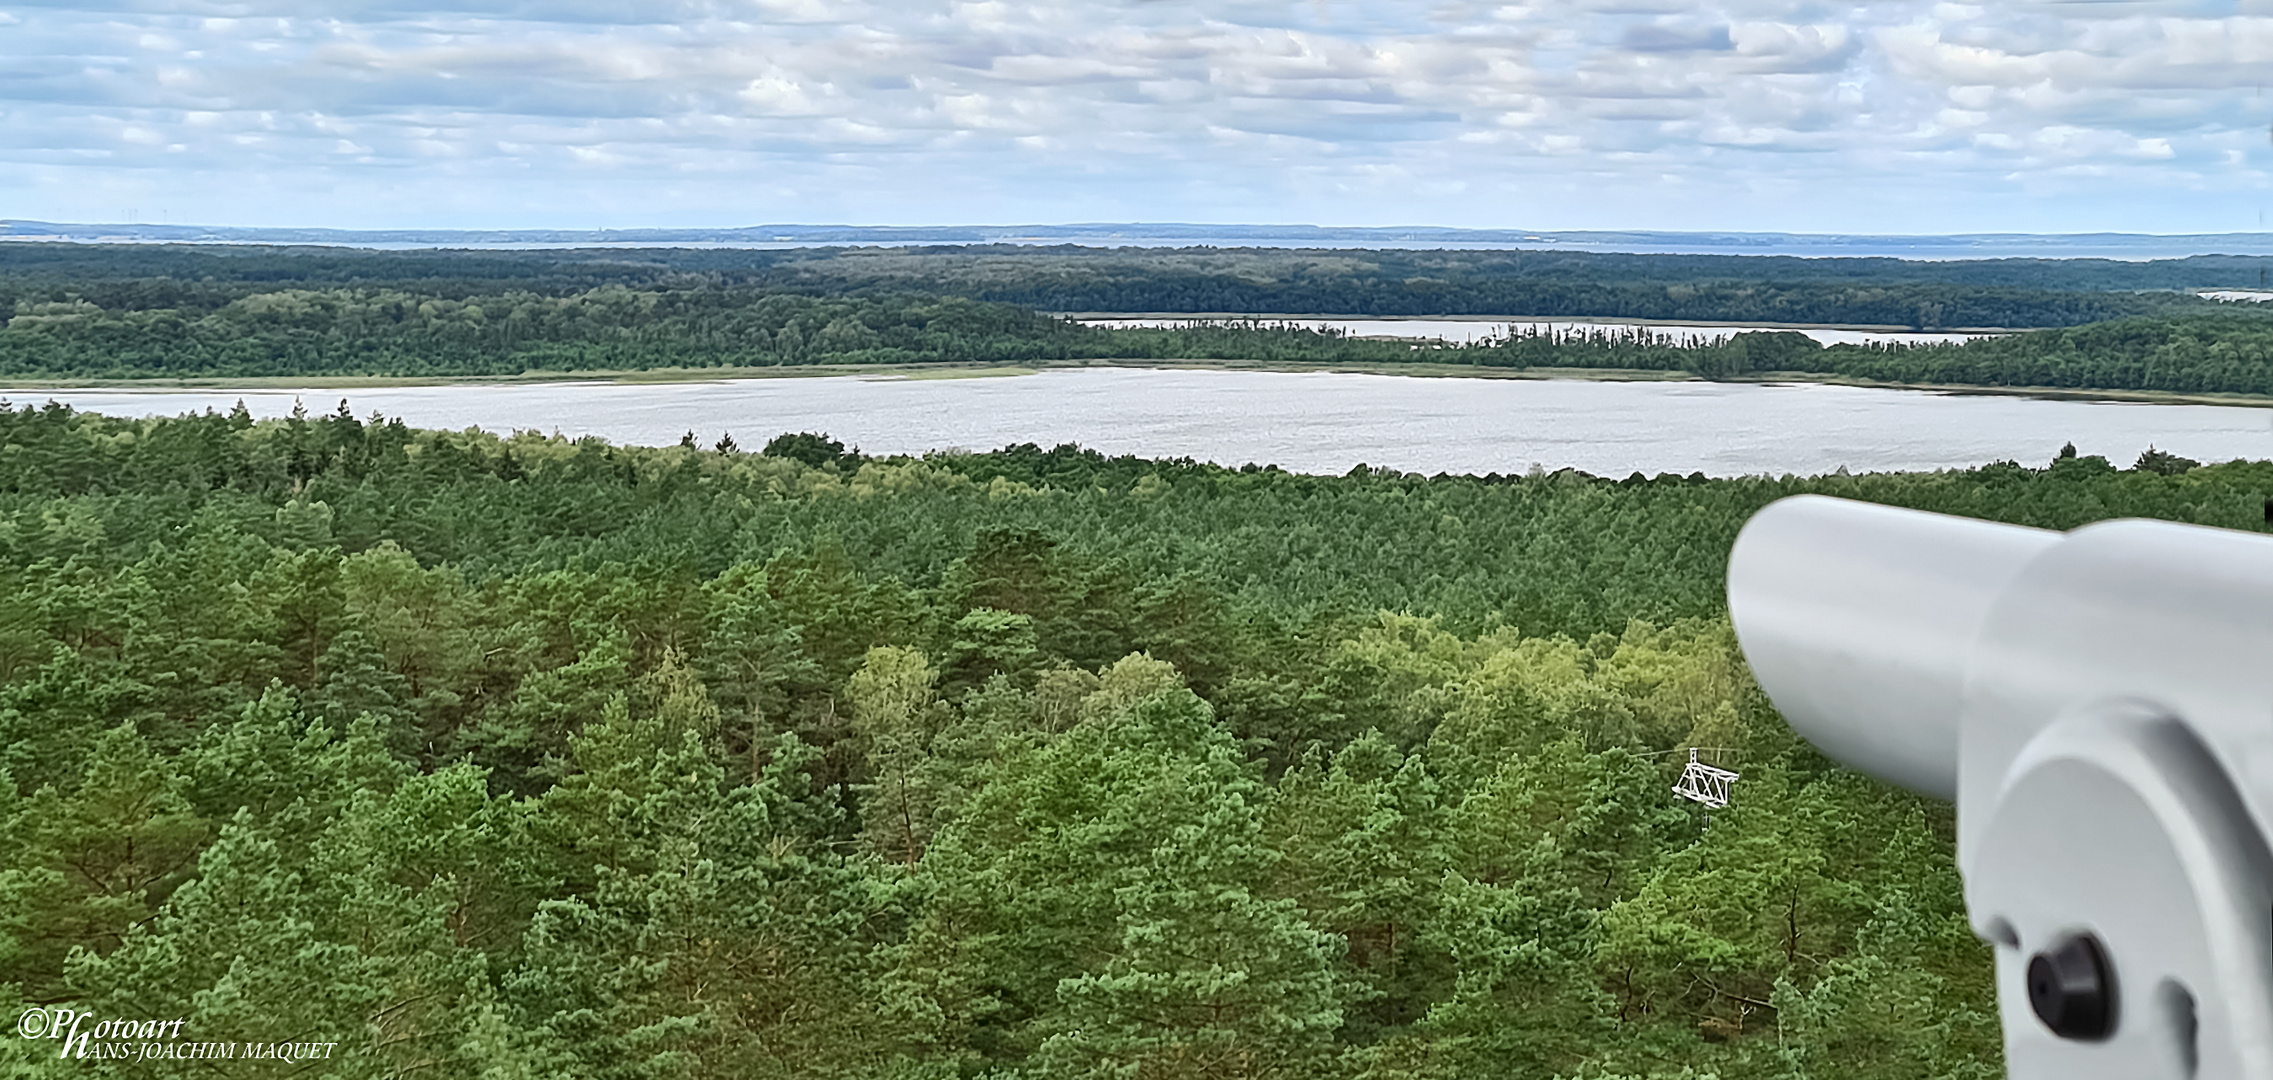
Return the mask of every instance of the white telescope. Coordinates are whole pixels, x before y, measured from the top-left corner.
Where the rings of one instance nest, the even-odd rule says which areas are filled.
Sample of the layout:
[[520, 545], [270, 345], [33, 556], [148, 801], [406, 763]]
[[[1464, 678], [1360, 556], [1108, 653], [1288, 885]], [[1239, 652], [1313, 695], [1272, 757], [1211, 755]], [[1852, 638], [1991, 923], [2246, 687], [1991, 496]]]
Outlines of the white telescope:
[[1792, 725], [1828, 755], [1861, 772], [1957, 803], [1957, 853], [1972, 929], [1994, 945], [2008, 1072], [2014, 1078], [2273, 1078], [2273, 862], [2266, 839], [2273, 806], [2273, 536], [2149, 521], [2110, 521], [2062, 534], [1809, 495], [1767, 506], [1738, 535], [1728, 570], [1729, 607], [1742, 648], [1762, 688]]

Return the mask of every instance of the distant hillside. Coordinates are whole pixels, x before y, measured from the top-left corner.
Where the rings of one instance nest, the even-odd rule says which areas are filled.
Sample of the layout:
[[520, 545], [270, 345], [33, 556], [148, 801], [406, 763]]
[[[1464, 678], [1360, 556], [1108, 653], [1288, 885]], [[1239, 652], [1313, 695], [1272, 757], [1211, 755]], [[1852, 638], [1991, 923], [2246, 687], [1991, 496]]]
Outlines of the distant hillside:
[[1935, 259], [2024, 257], [2158, 259], [2203, 254], [2273, 254], [2273, 233], [2159, 235], [2115, 233], [2055, 234], [1852, 235], [1708, 231], [1471, 229], [1434, 226], [1357, 227], [1187, 223], [1114, 223], [899, 226], [772, 224], [719, 228], [551, 229], [460, 230], [442, 229], [371, 230], [99, 223], [75, 224], [0, 219], [0, 238], [149, 243], [156, 242], [298, 244], [404, 247], [659, 245], [863, 245], [1033, 243], [1072, 243], [1093, 246], [1225, 246], [1415, 248], [1451, 246], [1681, 254], [1777, 254], [1811, 256], [1880, 256]]

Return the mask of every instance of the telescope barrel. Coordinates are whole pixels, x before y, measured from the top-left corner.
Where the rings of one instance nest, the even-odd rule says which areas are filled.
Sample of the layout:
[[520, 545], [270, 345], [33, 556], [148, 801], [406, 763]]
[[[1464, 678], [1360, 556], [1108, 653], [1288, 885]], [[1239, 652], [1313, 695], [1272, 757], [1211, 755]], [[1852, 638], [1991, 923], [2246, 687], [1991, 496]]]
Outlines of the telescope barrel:
[[1737, 636], [1757, 681], [1792, 726], [1828, 755], [1859, 771], [1945, 800], [1956, 797], [1959, 718], [1969, 654], [1995, 598], [2031, 559], [2062, 538], [2058, 533], [1805, 494], [1781, 500], [1758, 512], [1741, 531], [1731, 552], [1727, 598]]

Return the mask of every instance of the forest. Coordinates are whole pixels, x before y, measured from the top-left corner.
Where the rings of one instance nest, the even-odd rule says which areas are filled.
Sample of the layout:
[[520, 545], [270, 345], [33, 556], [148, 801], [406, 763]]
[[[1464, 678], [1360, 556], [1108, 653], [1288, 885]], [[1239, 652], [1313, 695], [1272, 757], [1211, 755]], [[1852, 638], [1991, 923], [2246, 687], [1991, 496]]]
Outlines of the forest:
[[1046, 312], [1575, 317], [1971, 328], [2067, 326], [2124, 317], [2200, 313], [2217, 307], [2187, 290], [2266, 288], [2273, 258], [2214, 255], [2138, 262], [2103, 259], [1924, 260], [1615, 254], [1540, 250], [1489, 251], [958, 246], [900, 248], [480, 250], [398, 251], [240, 245], [95, 245], [0, 242], [0, 308], [83, 300], [110, 311], [173, 311], [193, 321], [260, 293], [290, 289], [412, 293], [420, 299], [494, 307], [506, 293], [556, 300], [612, 287], [644, 293], [704, 289], [728, 294], [881, 299], [912, 295], [1000, 303]]
[[[1967, 931], [1951, 854], [1951, 809], [1839, 770], [1794, 738], [1745, 675], [1720, 598], [1727, 547], [1746, 515], [1779, 496], [1809, 491], [2054, 528], [2129, 515], [2265, 530], [2273, 464], [2060, 456], [1932, 474], [1759, 478], [1413, 475], [1361, 466], [1338, 478], [1016, 445], [993, 453], [871, 459], [819, 433], [740, 433], [760, 451], [419, 430], [340, 407], [260, 422], [239, 411], [131, 421], [35, 404], [0, 409], [0, 811], [16, 840], [0, 870], [0, 983], [28, 1004], [173, 1020], [195, 1039], [337, 1041], [324, 1076], [713, 1077], [1981, 1078], [2002, 1075], [1988, 950]], [[1732, 806], [1709, 816], [1667, 791], [1691, 747], [1741, 773]], [[39, 1040], [1, 1040], [15, 1076], [79, 1075]], [[117, 1075], [208, 1076], [204, 1062], [116, 1064]]]
[[1101, 329], [1002, 304], [934, 296], [832, 297], [708, 286], [637, 290], [613, 285], [562, 296], [516, 291], [448, 298], [395, 288], [270, 288], [223, 300], [211, 290], [165, 279], [58, 292], [62, 299], [19, 300], [0, 332], [0, 378], [89, 379], [339, 376], [514, 376], [536, 373], [900, 363], [1049, 364], [1154, 360], [1387, 365], [1422, 363], [1508, 369], [1577, 369], [1685, 372], [1709, 378], [1827, 375], [1895, 383], [2273, 394], [2273, 311], [2231, 302], [2185, 317], [2142, 317], [1984, 338], [1961, 344], [1820, 346], [1798, 331], [1756, 331], [1687, 343], [1648, 328], [1550, 332], [1512, 327], [1501, 336], [1464, 344], [1359, 338], [1291, 319], [1199, 320], [1153, 328]]
[[[2169, 289], [2252, 284], [2273, 260], [2218, 256], [2131, 264], [2106, 260], [1991, 260], [1936, 263], [1878, 259], [1596, 255], [1561, 252], [1392, 252], [975, 248], [903, 249], [400, 252], [317, 248], [151, 247], [0, 243], [0, 377], [39, 380], [344, 376], [449, 377], [862, 364], [1039, 364], [1175, 361], [1683, 372], [1712, 379], [1823, 375], [1892, 383], [2273, 394], [2272, 310]], [[1757, 331], [1690, 343], [1648, 329], [1540, 332], [1515, 323], [1500, 337], [1464, 344], [1357, 338], [1294, 317], [1305, 310], [1345, 315], [1460, 313], [1890, 325], [2043, 327], [1959, 344], [1819, 346], [1796, 331]], [[1079, 308], [1263, 312], [1148, 328], [1102, 328], [1049, 314]]]

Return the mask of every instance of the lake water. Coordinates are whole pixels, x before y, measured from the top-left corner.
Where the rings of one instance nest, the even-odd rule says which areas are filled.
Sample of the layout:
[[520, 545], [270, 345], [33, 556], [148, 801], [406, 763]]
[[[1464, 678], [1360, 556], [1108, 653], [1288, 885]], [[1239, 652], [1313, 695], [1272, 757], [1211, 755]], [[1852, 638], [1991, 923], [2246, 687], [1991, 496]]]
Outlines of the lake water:
[[[1723, 340], [1740, 332], [1791, 328], [1733, 325], [1641, 324], [1583, 320], [1435, 319], [1308, 319], [1258, 315], [1265, 324], [1285, 323], [1305, 328], [1334, 329], [1354, 337], [1391, 338], [1468, 343], [1512, 334], [1590, 332], [1626, 333], [1640, 328], [1682, 344]], [[1900, 331], [1807, 327], [1798, 329], [1821, 344], [1958, 343], [1994, 334]], [[1077, 319], [1080, 324], [1110, 328], [1183, 326], [1198, 322], [1224, 321], [1170, 316], [1162, 317], [1106, 317]]]
[[1409, 377], [1361, 374], [1091, 368], [1009, 377], [922, 379], [854, 377], [771, 378], [689, 383], [468, 385], [296, 391], [0, 390], [17, 405], [52, 400], [115, 415], [161, 415], [230, 407], [241, 398], [257, 416], [282, 416], [300, 399], [311, 413], [330, 412], [344, 395], [359, 415], [376, 410], [419, 426], [595, 435], [620, 443], [662, 445], [691, 429], [706, 447], [728, 431], [747, 449], [785, 431], [822, 431], [873, 454], [1076, 443], [1111, 454], [1196, 458], [1226, 464], [1267, 463], [1302, 472], [1339, 474], [1360, 462], [1422, 473], [1505, 473], [1571, 467], [1606, 476], [1700, 471], [1715, 476], [1952, 468], [2006, 459], [2041, 465], [2066, 441], [2127, 467], [2148, 445], [2205, 461], [2273, 458], [2273, 408], [2106, 403], [1828, 386]]

